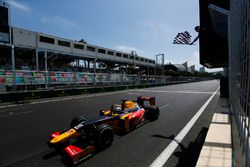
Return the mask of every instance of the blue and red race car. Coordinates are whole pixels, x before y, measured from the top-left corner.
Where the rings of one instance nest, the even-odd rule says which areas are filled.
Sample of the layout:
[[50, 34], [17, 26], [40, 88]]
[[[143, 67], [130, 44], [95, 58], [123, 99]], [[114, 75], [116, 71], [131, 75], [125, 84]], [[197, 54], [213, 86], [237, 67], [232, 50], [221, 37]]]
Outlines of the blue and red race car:
[[[75, 164], [85, 159], [94, 154], [97, 150], [101, 150], [111, 146], [114, 137], [114, 133], [119, 134], [123, 134], [127, 133], [136, 128], [150, 121], [158, 119], [160, 113], [159, 109], [155, 104], [155, 97], [150, 97], [142, 96], [137, 98], [137, 100], [122, 100], [122, 104], [116, 104], [111, 107], [111, 109], [105, 110], [100, 110], [100, 116], [94, 119], [88, 119], [82, 116], [75, 117], [71, 122], [71, 128], [67, 130], [58, 131], [50, 135], [51, 141], [50, 139], [49, 145], [57, 149], [63, 149], [66, 154], [70, 156], [71, 161]], [[148, 103], [147, 105], [144, 103]]]

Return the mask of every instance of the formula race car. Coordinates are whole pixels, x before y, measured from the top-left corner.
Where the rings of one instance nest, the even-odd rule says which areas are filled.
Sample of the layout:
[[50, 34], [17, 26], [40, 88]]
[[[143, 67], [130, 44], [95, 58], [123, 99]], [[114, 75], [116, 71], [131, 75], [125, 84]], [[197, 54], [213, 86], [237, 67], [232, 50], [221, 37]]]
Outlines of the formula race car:
[[146, 123], [147, 122], [156, 120], [159, 116], [159, 108], [155, 104], [155, 97], [148, 97], [142, 96], [137, 98], [137, 100], [122, 100], [121, 104], [112, 105], [110, 109], [100, 111], [100, 116], [94, 119], [90, 120], [82, 116], [75, 117], [71, 122], [71, 128], [67, 130], [58, 131], [50, 135], [51, 141], [50, 139], [49, 145], [57, 149], [64, 150], [63, 152], [69, 157], [71, 161], [75, 164], [91, 156], [97, 151], [99, 151], [111, 146], [114, 137], [114, 133], [118, 134], [125, 134], [134, 129]]

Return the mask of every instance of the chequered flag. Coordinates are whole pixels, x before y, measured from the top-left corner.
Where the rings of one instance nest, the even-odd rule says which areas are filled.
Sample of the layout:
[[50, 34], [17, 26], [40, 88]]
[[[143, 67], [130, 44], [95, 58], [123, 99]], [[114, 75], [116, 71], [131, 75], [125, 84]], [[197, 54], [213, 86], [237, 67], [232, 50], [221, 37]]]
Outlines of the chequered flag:
[[191, 43], [191, 37], [192, 37], [188, 31], [183, 32], [179, 33], [178, 33], [173, 42], [175, 44], [186, 44], [190, 45]]

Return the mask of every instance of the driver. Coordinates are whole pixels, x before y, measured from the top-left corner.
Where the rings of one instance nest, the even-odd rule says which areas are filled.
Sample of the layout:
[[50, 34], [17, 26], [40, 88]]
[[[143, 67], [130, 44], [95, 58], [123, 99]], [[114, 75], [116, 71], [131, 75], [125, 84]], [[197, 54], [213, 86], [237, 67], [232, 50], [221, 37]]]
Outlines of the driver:
[[118, 105], [116, 104], [111, 107], [111, 112], [114, 114], [121, 114], [122, 113], [122, 109], [121, 105]]

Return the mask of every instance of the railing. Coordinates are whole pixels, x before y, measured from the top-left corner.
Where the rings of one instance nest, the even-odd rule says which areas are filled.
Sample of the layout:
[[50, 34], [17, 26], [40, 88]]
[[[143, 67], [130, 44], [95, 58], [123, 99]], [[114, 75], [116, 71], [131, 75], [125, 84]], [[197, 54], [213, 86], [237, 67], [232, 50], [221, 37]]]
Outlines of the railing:
[[115, 85], [133, 85], [154, 84], [164, 84], [174, 82], [194, 81], [207, 80], [207, 78], [182, 77], [158, 76], [135, 75], [121, 74], [97, 73], [72, 72], [44, 71], [38, 71], [18, 70], [14, 71], [10, 70], [0, 70], [0, 85], [10, 87], [24, 87], [33, 86], [41, 88], [52, 88], [72, 86], [76, 87], [79, 86], [99, 86], [104, 85], [102, 86], [108, 85], [106, 86]]

